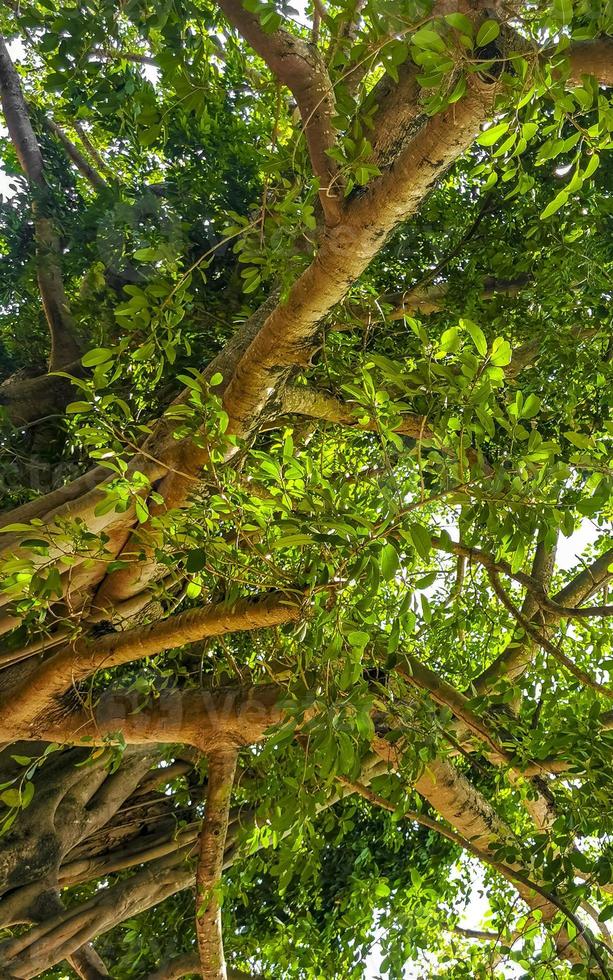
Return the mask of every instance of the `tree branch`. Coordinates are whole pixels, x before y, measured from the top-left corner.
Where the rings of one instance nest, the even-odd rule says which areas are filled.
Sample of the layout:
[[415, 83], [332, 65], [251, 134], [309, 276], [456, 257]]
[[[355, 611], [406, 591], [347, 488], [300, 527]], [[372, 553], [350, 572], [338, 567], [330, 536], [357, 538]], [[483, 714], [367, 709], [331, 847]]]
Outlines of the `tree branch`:
[[31, 124], [19, 77], [14, 67], [4, 40], [0, 36], [0, 99], [10, 137], [23, 170], [33, 191], [32, 212], [35, 226], [38, 282], [43, 305], [49, 328], [51, 341], [50, 370], [57, 370], [78, 358], [80, 350], [75, 327], [70, 312], [65, 292], [61, 269], [61, 253], [59, 240], [52, 221], [46, 214], [42, 203], [47, 193], [42, 154]]
[[380, 249], [387, 234], [402, 220], [415, 213], [436, 180], [471, 143], [490, 109], [494, 96], [492, 88], [472, 91], [449, 110], [424, 121], [405, 150], [386, 174], [374, 180], [345, 210], [342, 224], [327, 230], [316, 258], [290, 289], [286, 302], [276, 307], [242, 356], [224, 393], [224, 406], [230, 418], [228, 432], [238, 436], [245, 435], [252, 429], [264, 406], [280, 380], [292, 365], [307, 364], [314, 349], [319, 323], [332, 307], [342, 300], [350, 287]]
[[529, 620], [524, 616], [512, 601], [502, 586], [496, 572], [491, 569], [488, 573], [494, 590], [502, 603], [528, 635], [553, 656], [555, 660], [583, 684], [609, 699], [613, 700], [613, 690], [599, 683], [588, 673], [580, 668], [564, 654], [562, 650], [554, 644]]
[[316, 46], [281, 29], [267, 33], [262, 29], [258, 16], [247, 11], [239, 0], [218, 0], [218, 4], [226, 17], [265, 62], [279, 81], [290, 89], [299, 107], [313, 171], [320, 184], [319, 195], [327, 225], [333, 226], [340, 221], [342, 210], [342, 189], [339, 184], [337, 167], [327, 153], [334, 145], [336, 136], [332, 120], [335, 109], [334, 93], [326, 67]]
[[54, 120], [47, 118], [45, 123], [49, 129], [62, 145], [68, 156], [82, 176], [98, 191], [109, 191], [109, 186], [101, 176], [84, 157], [77, 147], [68, 137], [61, 128]]
[[211, 753], [208, 758], [208, 782], [205, 813], [200, 841], [196, 880], [196, 930], [201, 968], [202, 980], [227, 980], [222, 936], [220, 890], [230, 802], [237, 762], [237, 749], [228, 748]]
[[514, 571], [508, 563], [502, 560], [496, 560], [490, 555], [480, 549], [467, 546], [459, 542], [454, 542], [445, 538], [433, 537], [432, 542], [433, 548], [464, 557], [481, 565], [490, 572], [503, 573], [525, 587], [531, 595], [535, 603], [558, 619], [567, 618], [576, 618], [580, 619], [596, 617], [606, 617], [613, 616], [613, 606], [609, 605], [585, 607], [568, 607], [560, 604], [545, 593], [542, 583], [539, 579], [520, 571]]
[[[333, 423], [351, 426], [358, 430], [378, 432], [377, 420], [372, 420], [365, 424], [356, 417], [356, 412], [365, 413], [365, 408], [360, 405], [352, 405], [326, 392], [304, 386], [288, 386], [283, 389], [280, 396], [280, 413], [285, 414], [295, 414]], [[425, 417], [407, 414], [403, 414], [401, 422], [393, 428], [395, 432], [416, 439], [430, 440], [435, 436], [427, 424]]]
[[195, 609], [173, 616], [147, 627], [133, 629], [118, 633], [113, 632], [98, 638], [83, 637], [52, 655], [38, 666], [9, 694], [4, 695], [0, 711], [0, 724], [26, 725], [46, 712], [51, 702], [80, 681], [101, 669], [108, 669], [212, 636], [219, 636], [236, 631], [249, 631], [297, 621], [301, 614], [301, 603], [296, 600], [296, 595], [274, 591], [262, 598], [237, 600], [232, 607], [222, 603]]
[[408, 653], [402, 653], [402, 659], [392, 668], [411, 685], [421, 690], [427, 691], [437, 704], [448, 707], [455, 716], [464, 723], [473, 734], [487, 745], [492, 755], [493, 760], [500, 764], [513, 766], [513, 757], [492, 735], [485, 721], [473, 712], [468, 703], [468, 698], [444, 681], [433, 671]]
[[104, 980], [111, 977], [103, 961], [91, 943], [86, 943], [67, 958], [69, 963], [82, 980]]

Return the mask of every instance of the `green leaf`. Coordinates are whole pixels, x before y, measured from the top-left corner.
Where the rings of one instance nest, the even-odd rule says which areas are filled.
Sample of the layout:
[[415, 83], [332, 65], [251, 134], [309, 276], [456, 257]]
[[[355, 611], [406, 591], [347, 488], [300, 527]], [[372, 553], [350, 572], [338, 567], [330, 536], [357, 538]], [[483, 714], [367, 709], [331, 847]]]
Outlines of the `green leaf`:
[[88, 413], [92, 410], [93, 406], [90, 402], [82, 401], [77, 401], [68, 404], [66, 408], [66, 412], [70, 414], [74, 414], [79, 413], [83, 414]]
[[484, 334], [480, 327], [472, 321], [467, 319], [461, 319], [460, 323], [463, 328], [467, 330], [480, 356], [484, 357], [487, 352], [487, 342]]
[[486, 20], [481, 26], [478, 31], [476, 39], [476, 47], [478, 48], [485, 47], [498, 37], [500, 33], [500, 26], [498, 22], [494, 20]]
[[368, 643], [370, 638], [368, 633], [361, 631], [354, 631], [348, 632], [347, 639], [350, 645], [358, 649], [364, 649]]
[[380, 561], [381, 572], [385, 581], [389, 581], [394, 578], [399, 566], [399, 560], [394, 544], [388, 543], [383, 548], [381, 552]]
[[572, 0], [553, 0], [552, 11], [555, 22], [560, 26], [564, 26], [571, 23], [573, 15], [573, 9]]
[[207, 554], [204, 548], [199, 548], [193, 550], [188, 553], [186, 561], [186, 569], [189, 574], [196, 573], [204, 569], [207, 563]]
[[577, 448], [586, 450], [590, 448], [592, 442], [590, 436], [586, 435], [587, 434], [571, 431], [564, 431], [563, 436]]
[[506, 366], [510, 363], [512, 356], [512, 351], [509, 342], [500, 337], [497, 337], [492, 344], [490, 359], [490, 363], [495, 366], [500, 367]]
[[303, 533], [297, 533], [281, 536], [272, 543], [271, 547], [275, 549], [313, 544], [315, 540], [312, 535], [310, 535]]
[[472, 37], [474, 29], [471, 20], [465, 15], [457, 12], [445, 15], [445, 21], [451, 25], [452, 27], [468, 37]]
[[6, 790], [0, 794], [0, 799], [6, 806], [12, 808], [21, 806], [21, 794], [19, 790], [14, 788]]
[[455, 326], [444, 331], [440, 341], [439, 350], [440, 354], [444, 355], [446, 353], [454, 353], [459, 349], [461, 342], [459, 332]]
[[593, 153], [590, 157], [583, 173], [584, 180], [589, 179], [595, 171], [599, 165], [600, 161], [600, 157], [597, 153]]
[[30, 781], [26, 781], [25, 785], [22, 791], [21, 805], [23, 809], [27, 808], [33, 799], [35, 790], [34, 783]]
[[110, 349], [104, 348], [93, 348], [83, 356], [82, 361], [83, 366], [90, 367], [98, 365], [108, 361], [112, 358], [113, 353]]
[[412, 35], [411, 42], [418, 47], [427, 50], [431, 50], [439, 52], [445, 50], [445, 44], [442, 38], [437, 32], [430, 29], [424, 28]]
[[427, 529], [418, 521], [410, 525], [409, 533], [412, 540], [418, 553], [422, 558], [427, 559], [431, 550], [432, 544], [430, 535]]
[[490, 146], [497, 142], [508, 130], [509, 126], [508, 122], [503, 122], [490, 127], [482, 132], [477, 138], [476, 142], [482, 146]]
[[521, 418], [530, 419], [537, 415], [541, 407], [541, 400], [534, 394], [530, 394], [525, 401], [521, 410], [520, 415]]
[[551, 216], [567, 203], [569, 195], [567, 190], [563, 188], [556, 196], [546, 207], [541, 213], [540, 215], [541, 221]]
[[379, 881], [375, 887], [375, 895], [382, 898], [387, 897], [391, 894], [391, 890], [388, 884], [383, 881]]

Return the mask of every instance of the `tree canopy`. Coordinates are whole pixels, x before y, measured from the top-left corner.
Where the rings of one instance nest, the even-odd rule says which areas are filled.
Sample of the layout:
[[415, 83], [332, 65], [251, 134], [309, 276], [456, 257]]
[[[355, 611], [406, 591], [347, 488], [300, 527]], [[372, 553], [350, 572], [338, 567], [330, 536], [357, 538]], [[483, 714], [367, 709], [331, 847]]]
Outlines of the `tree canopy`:
[[[611, 222], [613, 41], [611, 7], [594, 0], [318, 0], [295, 9], [283, 0], [6, 0], [0, 9], [0, 161], [8, 186], [0, 202], [0, 635], [0, 976], [136, 980], [202, 976], [205, 980], [367, 978], [374, 950], [385, 978], [613, 977], [613, 862], [611, 581]], [[478, 889], [486, 895], [486, 918], [470, 921]]]

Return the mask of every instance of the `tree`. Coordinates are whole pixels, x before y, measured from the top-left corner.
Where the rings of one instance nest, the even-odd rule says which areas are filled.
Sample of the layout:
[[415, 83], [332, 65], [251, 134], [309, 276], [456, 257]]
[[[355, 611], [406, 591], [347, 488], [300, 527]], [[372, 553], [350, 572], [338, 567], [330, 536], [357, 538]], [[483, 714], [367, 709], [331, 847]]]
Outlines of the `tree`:
[[[515, 962], [527, 977], [611, 976], [612, 747], [610, 498], [610, 213], [613, 51], [605, 5], [568, 0], [551, 4], [350, 0], [296, 10], [264, 0], [80, 1], [21, 0], [1, 12], [0, 95], [7, 133], [0, 147], [13, 192], [1, 202], [2, 601], [0, 670], [0, 965], [2, 977], [360, 977], [377, 936], [385, 975], [399, 979], [413, 960], [420, 976], [489, 977]], [[461, 919], [478, 881], [488, 895], [489, 926]], [[556, 560], [556, 547], [588, 525], [591, 539], [572, 562]]]

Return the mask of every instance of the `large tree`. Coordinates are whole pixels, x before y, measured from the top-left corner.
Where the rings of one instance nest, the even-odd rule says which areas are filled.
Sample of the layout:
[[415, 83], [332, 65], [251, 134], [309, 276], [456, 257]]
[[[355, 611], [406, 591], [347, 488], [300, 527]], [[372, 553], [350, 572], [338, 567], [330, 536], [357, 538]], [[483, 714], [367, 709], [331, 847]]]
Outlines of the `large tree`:
[[[611, 629], [611, 422], [610, 241], [613, 48], [605, 6], [596, 0], [343, 0], [296, 9], [270, 0], [6, 0], [0, 11], [1, 160], [11, 192], [1, 201], [0, 323], [2, 512], [0, 618], [0, 976], [9, 978], [362, 977], [375, 942], [387, 977], [401, 978], [412, 960], [416, 976], [492, 977], [513, 962], [524, 977], [612, 976], [613, 848]], [[466, 922], [478, 887], [487, 895], [487, 922]]]

